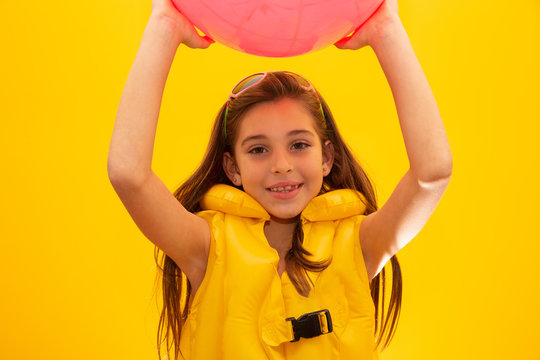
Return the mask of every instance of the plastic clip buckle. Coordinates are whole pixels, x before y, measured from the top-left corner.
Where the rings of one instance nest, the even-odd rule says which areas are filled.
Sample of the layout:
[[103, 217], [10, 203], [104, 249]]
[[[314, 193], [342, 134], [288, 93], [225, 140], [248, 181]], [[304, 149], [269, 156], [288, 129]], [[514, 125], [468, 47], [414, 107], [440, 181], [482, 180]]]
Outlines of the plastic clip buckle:
[[306, 338], [310, 338], [322, 335], [333, 331], [332, 320], [328, 309], [318, 311], [304, 314], [297, 319], [293, 317], [285, 319], [292, 322], [294, 338], [291, 342], [297, 342], [301, 337]]

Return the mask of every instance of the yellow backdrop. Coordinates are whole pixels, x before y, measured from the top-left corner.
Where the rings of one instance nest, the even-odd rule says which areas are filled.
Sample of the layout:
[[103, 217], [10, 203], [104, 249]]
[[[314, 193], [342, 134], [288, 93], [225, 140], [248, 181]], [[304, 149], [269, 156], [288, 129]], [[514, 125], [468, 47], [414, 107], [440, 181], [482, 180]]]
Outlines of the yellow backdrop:
[[[117, 0], [25, 2], [2, 0], [0, 4], [0, 95], [2, 171], [0, 277], [0, 359], [102, 359], [158, 359], [155, 350], [159, 292], [154, 295], [154, 246], [142, 235], [115, 194], [107, 176], [107, 153], [119, 99], [150, 11], [150, 1]], [[403, 308], [397, 332], [389, 349], [382, 353], [381, 359], [539, 359], [540, 286], [537, 254], [540, 249], [538, 233], [540, 84], [540, 2], [536, 0], [496, 1], [456, 1], [401, 0], [400, 14], [437, 100], [451, 144], [454, 163], [452, 180], [436, 211], [419, 235], [398, 254], [404, 277]], [[315, 84], [331, 106], [343, 134], [375, 182], [381, 207], [409, 166], [389, 87], [371, 48], [345, 52], [334, 47], [294, 58], [274, 59], [246, 55], [215, 43], [209, 50], [192, 50], [181, 44], [166, 87], [156, 141], [153, 168], [172, 191], [191, 172], [202, 157], [214, 117], [234, 84], [246, 75], [263, 70], [291, 70], [305, 75]]]

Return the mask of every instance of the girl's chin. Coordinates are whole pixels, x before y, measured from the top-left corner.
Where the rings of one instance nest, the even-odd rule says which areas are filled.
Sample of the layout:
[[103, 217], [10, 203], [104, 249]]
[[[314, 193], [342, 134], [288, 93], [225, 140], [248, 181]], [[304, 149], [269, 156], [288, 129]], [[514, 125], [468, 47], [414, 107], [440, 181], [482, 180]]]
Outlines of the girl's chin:
[[285, 217], [287, 216], [280, 217], [270, 214], [271, 220], [271, 221], [282, 224], [289, 224], [297, 222], [299, 214], [295, 216], [291, 217]]

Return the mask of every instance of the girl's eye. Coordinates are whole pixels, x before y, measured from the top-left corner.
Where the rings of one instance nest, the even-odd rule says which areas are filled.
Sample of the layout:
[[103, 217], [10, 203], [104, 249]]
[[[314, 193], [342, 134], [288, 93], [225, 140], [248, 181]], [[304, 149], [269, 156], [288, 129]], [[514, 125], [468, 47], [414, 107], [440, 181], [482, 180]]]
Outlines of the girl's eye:
[[266, 149], [262, 147], [255, 147], [251, 149], [247, 152], [249, 153], [254, 154], [260, 154], [266, 152]]
[[309, 146], [307, 143], [299, 142], [292, 144], [293, 149], [303, 149]]

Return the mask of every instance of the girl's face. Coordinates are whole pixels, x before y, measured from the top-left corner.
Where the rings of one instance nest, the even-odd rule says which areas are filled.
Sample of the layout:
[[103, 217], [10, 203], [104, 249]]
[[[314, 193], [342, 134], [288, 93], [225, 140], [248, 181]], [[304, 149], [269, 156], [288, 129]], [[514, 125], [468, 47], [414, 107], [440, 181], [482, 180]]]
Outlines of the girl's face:
[[256, 105], [245, 114], [239, 126], [234, 149], [234, 157], [229, 153], [224, 154], [224, 168], [230, 180], [237, 186], [242, 185], [245, 191], [262, 205], [270, 215], [278, 219], [290, 219], [300, 214], [309, 202], [320, 192], [324, 176], [329, 174], [333, 161], [333, 148], [329, 139], [323, 145], [316, 131], [313, 117], [297, 100], [287, 98], [274, 102], [267, 102]]

